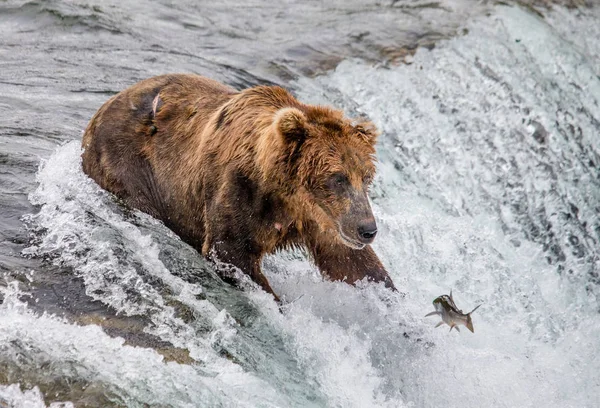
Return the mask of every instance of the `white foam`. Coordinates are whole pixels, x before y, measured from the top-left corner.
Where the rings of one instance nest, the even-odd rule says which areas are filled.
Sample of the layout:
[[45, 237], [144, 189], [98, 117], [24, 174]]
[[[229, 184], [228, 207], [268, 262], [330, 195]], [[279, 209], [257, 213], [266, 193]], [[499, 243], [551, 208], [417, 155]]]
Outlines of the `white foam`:
[[[38, 367], [46, 367], [47, 374], [69, 379], [99, 382], [121, 398], [125, 404], [143, 404], [165, 406], [195, 407], [200, 401], [203, 406], [264, 407], [286, 406], [285, 396], [278, 396], [269, 390], [268, 385], [240, 370], [236, 373], [225, 369], [215, 376], [207, 375], [201, 366], [165, 362], [163, 356], [153, 350], [125, 345], [123, 339], [109, 337], [96, 325], [78, 326], [48, 315], [39, 316], [31, 312], [19, 299], [21, 295], [15, 282], [0, 290], [5, 299], [0, 308], [0, 348], [3, 356], [27, 354], [25, 369], [34, 370]], [[33, 394], [27, 394], [30, 399]]]
[[[375, 247], [406, 298], [396, 304], [396, 315], [375, 299], [364, 321], [358, 312], [367, 307], [353, 294], [337, 293], [335, 288], [321, 294], [328, 303], [343, 297], [345, 316], [332, 318], [337, 321], [356, 319], [359, 329], [346, 334], [352, 337], [361, 332], [370, 333], [370, 361], [390, 396], [395, 391], [417, 406], [596, 406], [600, 393], [598, 347], [598, 290], [588, 271], [596, 268], [598, 249], [594, 242], [595, 209], [600, 200], [592, 169], [583, 164], [585, 157], [598, 157], [596, 118], [600, 87], [593, 62], [599, 57], [591, 42], [583, 51], [564, 36], [565, 26], [557, 31], [541, 19], [517, 8], [498, 7], [492, 17], [469, 24], [469, 34], [439, 43], [433, 51], [419, 50], [410, 66], [376, 68], [357, 61], [345, 61], [330, 75], [316, 80], [299, 80], [297, 89], [310, 89], [303, 99], [329, 94], [366, 114], [384, 129], [379, 148], [379, 175], [372, 195], [380, 229]], [[445, 329], [433, 329], [437, 319], [421, 317], [432, 309], [430, 301], [451, 289], [463, 310], [484, 303], [474, 316], [476, 333], [448, 333]], [[538, 225], [547, 216], [565, 254], [564, 267], [572, 272], [560, 276], [555, 265], [546, 263], [547, 249], [528, 239], [531, 225]], [[427, 340], [435, 342], [435, 347], [403, 354], [402, 330], [392, 328], [390, 314]], [[560, 19], [567, 12], [561, 9], [549, 20], [554, 24], [581, 25], [583, 32], [599, 34], [596, 15]], [[543, 147], [532, 136], [532, 120], [544, 124], [549, 138]], [[569, 244], [570, 234], [579, 236], [589, 257], [580, 259]], [[580, 208], [577, 222], [561, 218], [570, 201]], [[317, 317], [330, 316], [332, 312], [308, 303]], [[297, 294], [290, 277], [280, 287]], [[530, 209], [511, 206], [523, 199]], [[380, 360], [375, 357], [384, 350], [393, 350]]]
[[[171, 273], [160, 260], [158, 245], [150, 235], [143, 235], [137, 227], [117, 212], [118, 208], [106, 193], [81, 172], [79, 142], [71, 142], [61, 147], [41, 168], [38, 174], [39, 187], [30, 197], [32, 203], [41, 205], [40, 213], [28, 218], [28, 224], [44, 231], [40, 241], [26, 250], [26, 254], [40, 256], [56, 254], [55, 263], [72, 267], [84, 281], [88, 295], [128, 315], [139, 315], [149, 318], [152, 323], [145, 331], [188, 351], [192, 358], [202, 363], [200, 372], [214, 376], [226, 391], [219, 393], [245, 396], [240, 398], [232, 397], [240, 407], [253, 399], [257, 389], [261, 390], [257, 397], [267, 406], [273, 401], [285, 401], [285, 396], [281, 396], [267, 384], [217, 353], [218, 345], [227, 345], [236, 334], [235, 324], [224, 310], [218, 311], [208, 300], [198, 300], [196, 296], [204, 289], [198, 284], [187, 282]], [[193, 325], [185, 323], [168, 304], [171, 297], [190, 308], [197, 317]], [[170, 290], [168, 298], [159, 293], [155, 287], [145, 281], [136, 268], [157, 279]], [[145, 215], [138, 214], [139, 219], [156, 224]], [[207, 325], [210, 330], [204, 334]], [[112, 380], [118, 382], [116, 375]]]
[[31, 389], [22, 391], [19, 384], [12, 384], [10, 385], [0, 385], [0, 406], [5, 407], [48, 408], [74, 408], [74, 405], [70, 402], [54, 402], [47, 406], [46, 405], [43, 397], [38, 387], [34, 387]]

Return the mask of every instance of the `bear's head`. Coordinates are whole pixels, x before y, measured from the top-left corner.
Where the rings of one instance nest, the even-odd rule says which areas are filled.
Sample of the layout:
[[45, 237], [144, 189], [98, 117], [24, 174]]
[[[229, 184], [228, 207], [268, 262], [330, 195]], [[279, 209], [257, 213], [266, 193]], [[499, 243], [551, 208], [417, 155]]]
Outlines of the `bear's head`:
[[284, 163], [283, 172], [283, 183], [292, 188], [292, 194], [299, 198], [296, 204], [303, 207], [303, 216], [312, 218], [321, 228], [334, 233], [344, 245], [356, 249], [361, 249], [366, 245], [372, 243], [378, 230], [368, 198], [368, 191], [376, 171], [375, 160], [375, 145], [377, 134], [375, 127], [369, 122], [354, 124], [339, 111], [324, 107], [303, 105], [298, 108], [282, 108], [275, 114], [274, 125], [285, 155], [280, 156]]

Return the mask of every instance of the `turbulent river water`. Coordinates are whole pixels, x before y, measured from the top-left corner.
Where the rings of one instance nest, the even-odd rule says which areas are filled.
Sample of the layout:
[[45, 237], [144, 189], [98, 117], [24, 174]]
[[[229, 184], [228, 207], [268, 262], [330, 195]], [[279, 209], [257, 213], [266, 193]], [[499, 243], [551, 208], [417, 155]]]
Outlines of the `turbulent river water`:
[[[249, 2], [156, 1], [0, 0], [0, 407], [130, 406], [134, 407], [600, 407], [600, 287], [600, 8], [590, 4], [546, 7], [535, 2], [403, 1]], [[110, 96], [141, 79], [167, 72], [198, 72], [239, 88], [266, 83], [283, 84], [305, 102], [329, 104], [371, 119], [383, 130], [378, 143], [379, 172], [370, 195], [380, 230], [374, 246], [400, 291], [395, 294], [376, 284], [349, 285], [324, 280], [300, 251], [269, 256], [263, 266], [275, 290], [286, 302], [280, 309], [269, 296], [246, 281], [240, 290], [220, 281], [210, 264], [155, 219], [124, 207], [81, 172], [80, 137], [91, 116]], [[432, 299], [451, 290], [459, 307], [469, 310], [482, 303], [473, 316], [475, 333], [434, 329], [437, 319], [423, 316], [432, 309]]]

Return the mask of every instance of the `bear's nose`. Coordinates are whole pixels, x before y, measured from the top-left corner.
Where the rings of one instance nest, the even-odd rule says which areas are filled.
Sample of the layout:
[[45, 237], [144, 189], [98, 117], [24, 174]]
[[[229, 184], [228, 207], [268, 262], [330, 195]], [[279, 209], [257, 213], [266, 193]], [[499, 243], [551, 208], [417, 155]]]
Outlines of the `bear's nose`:
[[358, 227], [358, 234], [362, 243], [366, 244], [370, 244], [374, 239], [377, 233], [377, 227], [375, 222], [376, 221], [372, 220], [367, 222], [361, 223]]

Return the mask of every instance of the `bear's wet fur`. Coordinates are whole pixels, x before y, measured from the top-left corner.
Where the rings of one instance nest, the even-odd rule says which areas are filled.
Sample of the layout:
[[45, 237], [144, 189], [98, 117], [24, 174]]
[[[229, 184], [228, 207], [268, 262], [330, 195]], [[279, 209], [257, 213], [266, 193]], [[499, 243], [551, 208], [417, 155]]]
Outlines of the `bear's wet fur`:
[[102, 187], [124, 200], [129, 205], [157, 218], [205, 256], [237, 267], [277, 298], [261, 271], [261, 262], [264, 255], [286, 248], [305, 247], [320, 271], [331, 279], [353, 283], [366, 277], [372, 281], [382, 281], [393, 289], [393, 283], [370, 245], [376, 233], [376, 225], [366, 194], [375, 173], [375, 144], [377, 133], [371, 122], [354, 123], [338, 111], [327, 107], [302, 104], [283, 88], [272, 86], [260, 86], [239, 91], [207, 78], [189, 74], [174, 74], [154, 77], [140, 82], [114, 96], [102, 106], [89, 123], [83, 138], [83, 170]]

